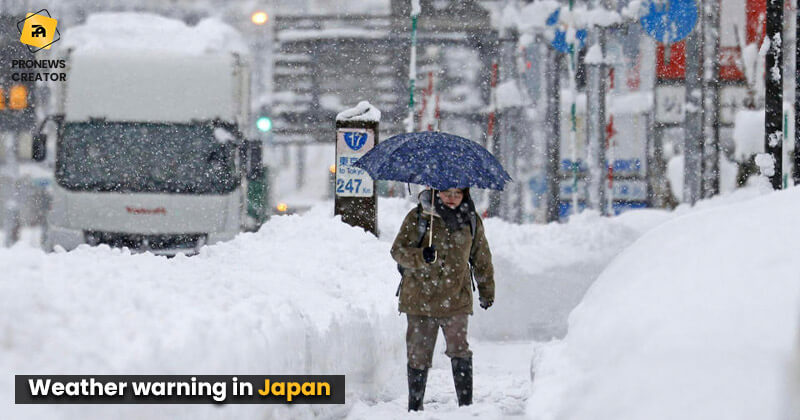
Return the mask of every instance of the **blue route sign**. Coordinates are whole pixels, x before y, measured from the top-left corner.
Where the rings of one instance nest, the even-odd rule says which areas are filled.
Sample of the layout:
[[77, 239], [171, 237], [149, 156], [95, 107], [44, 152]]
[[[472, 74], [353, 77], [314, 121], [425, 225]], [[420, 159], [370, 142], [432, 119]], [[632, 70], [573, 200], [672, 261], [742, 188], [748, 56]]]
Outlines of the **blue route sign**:
[[646, 33], [659, 42], [669, 44], [677, 42], [683, 39], [690, 34], [696, 23], [698, 16], [698, 11], [695, 0], [651, 0], [641, 6], [649, 8], [647, 14], [640, 19], [641, 24]]
[[[570, 48], [569, 44], [566, 40], [566, 31], [556, 28], [553, 40], [551, 42], [552, 47], [558, 51], [564, 53], [570, 53]], [[583, 49], [585, 46], [587, 35], [587, 29], [577, 29], [575, 35], [579, 50]], [[555, 26], [558, 22], [560, 15], [560, 9], [556, 9], [546, 20], [546, 25], [551, 26]]]
[[[551, 44], [555, 49], [563, 53], [570, 53], [570, 46], [566, 39], [566, 32], [561, 30], [556, 30], [554, 38]], [[580, 50], [584, 48], [587, 36], [587, 30], [581, 29], [576, 31], [575, 35], [578, 47], [577, 49]]]

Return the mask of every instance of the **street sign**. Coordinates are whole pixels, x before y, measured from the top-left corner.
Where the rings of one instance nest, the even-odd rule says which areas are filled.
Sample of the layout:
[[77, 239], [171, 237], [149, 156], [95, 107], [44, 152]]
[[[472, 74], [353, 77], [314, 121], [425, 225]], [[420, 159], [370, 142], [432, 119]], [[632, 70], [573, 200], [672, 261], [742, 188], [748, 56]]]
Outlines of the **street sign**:
[[[558, 29], [555, 32], [554, 38], [551, 44], [555, 49], [563, 53], [570, 53], [570, 46], [566, 39], [566, 32]], [[582, 50], [585, 46], [586, 39], [588, 34], [586, 29], [580, 29], [575, 31], [575, 36], [576, 40], [577, 50]]]
[[686, 95], [684, 86], [680, 85], [658, 85], [655, 91], [655, 119], [656, 123], [675, 124], [682, 123], [684, 119]]
[[373, 197], [374, 183], [372, 179], [364, 170], [352, 166], [356, 161], [374, 147], [375, 143], [373, 130], [364, 128], [339, 128], [337, 132], [336, 179], [335, 191], [337, 196], [344, 197]]
[[741, 109], [745, 109], [749, 94], [746, 86], [736, 85], [729, 85], [720, 89], [720, 123], [733, 126], [736, 112]]
[[641, 7], [648, 7], [648, 13], [640, 19], [641, 24], [646, 33], [652, 37], [657, 41], [664, 44], [669, 44], [677, 42], [689, 35], [694, 27], [698, 17], [698, 11], [694, 0], [650, 0], [646, 4]]

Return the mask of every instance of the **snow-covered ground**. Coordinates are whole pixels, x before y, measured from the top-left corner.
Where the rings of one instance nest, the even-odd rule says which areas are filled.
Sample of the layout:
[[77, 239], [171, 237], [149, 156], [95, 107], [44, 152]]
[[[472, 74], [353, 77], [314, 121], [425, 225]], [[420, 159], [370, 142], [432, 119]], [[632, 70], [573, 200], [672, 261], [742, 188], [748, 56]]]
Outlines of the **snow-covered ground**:
[[[381, 400], [392, 407], [405, 398], [404, 318], [398, 315], [394, 293], [400, 276], [388, 252], [401, 220], [412, 204], [401, 199], [382, 199], [379, 205], [380, 240], [332, 217], [332, 203], [326, 203], [301, 216], [275, 217], [257, 233], [243, 234], [230, 242], [208, 247], [195, 257], [166, 258], [99, 247], [84, 247], [69, 253], [46, 254], [25, 242], [0, 252], [0, 366], [0, 394], [7, 396], [2, 418], [79, 418], [109, 416], [128, 418], [159, 417], [214, 418], [256, 414], [340, 418], [352, 408], [354, 417]], [[563, 225], [513, 225], [497, 220], [487, 220], [487, 234], [495, 255], [497, 278], [497, 304], [489, 311], [479, 310], [471, 329], [476, 345], [476, 371], [491, 371], [487, 363], [507, 363], [487, 384], [476, 378], [476, 401], [499, 413], [523, 413], [532, 338], [563, 335], [567, 315], [608, 260], [639, 236], [645, 225], [657, 223], [665, 213], [652, 211], [608, 220], [588, 214]], [[233, 374], [346, 373], [349, 401], [346, 407], [320, 406], [277, 407], [231, 406], [222, 408], [199, 406], [12, 406], [12, 374]], [[429, 395], [442, 400], [442, 410], [454, 409], [451, 376], [432, 373]], [[509, 376], [507, 359], [494, 356], [496, 348], [514, 348], [516, 374]], [[494, 406], [498, 399], [511, 401], [504, 411]], [[518, 346], [495, 340], [518, 339]]]
[[[257, 233], [242, 234], [231, 242], [208, 247], [195, 257], [166, 258], [111, 249], [83, 247], [73, 252], [46, 254], [25, 242], [0, 251], [0, 372], [0, 394], [5, 399], [0, 418], [347, 418], [351, 419], [406, 418], [405, 319], [397, 314], [395, 291], [399, 277], [388, 251], [403, 216], [413, 204], [401, 199], [381, 199], [379, 206], [380, 239], [339, 222], [331, 215], [332, 203], [323, 203], [302, 216], [275, 217]], [[555, 419], [726, 418], [776, 419], [788, 388], [781, 386], [797, 329], [799, 275], [791, 270], [791, 238], [800, 236], [800, 225], [790, 217], [800, 208], [800, 191], [767, 194], [755, 187], [671, 212], [652, 210], [632, 211], [610, 219], [587, 212], [564, 224], [516, 225], [497, 220], [486, 220], [487, 235], [495, 258], [497, 302], [488, 312], [477, 308], [470, 330], [475, 360], [475, 406], [456, 408], [450, 367], [439, 341], [426, 395], [426, 410], [413, 418], [457, 419], [466, 417]], [[346, 406], [13, 406], [13, 374], [303, 374], [346, 374], [348, 390]], [[535, 379], [531, 389], [531, 359], [534, 355]]]
[[800, 275], [796, 263], [796, 241], [800, 234], [797, 216], [800, 205], [800, 190], [796, 189], [760, 196], [757, 187], [699, 204], [695, 210], [679, 209], [680, 216], [651, 230], [620, 255], [603, 271], [569, 319], [569, 332], [565, 339], [540, 348], [534, 360], [535, 378], [527, 415], [534, 419], [787, 419], [797, 415], [798, 387], [800, 378], [789, 364], [798, 353], [798, 318], [800, 306]]

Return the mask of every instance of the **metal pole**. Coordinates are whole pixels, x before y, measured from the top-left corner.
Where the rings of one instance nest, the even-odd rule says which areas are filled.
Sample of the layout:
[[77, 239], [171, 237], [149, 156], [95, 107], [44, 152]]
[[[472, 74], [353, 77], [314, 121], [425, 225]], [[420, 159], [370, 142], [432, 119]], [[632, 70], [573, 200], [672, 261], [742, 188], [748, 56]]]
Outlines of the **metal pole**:
[[[605, 107], [606, 87], [606, 76], [607, 68], [604, 61], [599, 63], [591, 63], [587, 65], [587, 126], [586, 130], [587, 138], [587, 154], [586, 158], [588, 183], [589, 201], [591, 208], [598, 210], [603, 214], [607, 216], [606, 201], [606, 193], [603, 181], [603, 170], [606, 166], [605, 140], [605, 131], [606, 111]], [[589, 48], [600, 48], [602, 57], [605, 58], [605, 32], [604, 27], [593, 27], [590, 33], [591, 40]]]
[[[491, 90], [490, 103], [490, 107], [488, 119], [487, 136], [487, 146], [498, 161], [503, 163], [500, 141], [496, 128], [498, 124], [497, 105], [497, 83], [499, 76], [499, 67], [497, 62], [493, 60], [490, 83]], [[496, 217], [501, 216], [500, 212], [501, 208], [501, 192], [493, 190], [489, 192], [489, 205], [487, 210], [489, 217]]]
[[783, 0], [768, 0], [767, 5], [766, 29], [770, 45], [766, 57], [766, 67], [765, 126], [765, 153], [772, 156], [773, 170], [766, 169], [764, 173], [769, 177], [772, 187], [777, 190], [782, 188], [782, 124], [783, 120], [782, 105], [782, 49], [781, 36], [783, 24]]
[[560, 127], [561, 123], [560, 108], [560, 87], [561, 57], [559, 51], [549, 47], [548, 52], [549, 71], [546, 71], [547, 93], [547, 119], [546, 123], [547, 131], [547, 201], [546, 222], [559, 221], [560, 187], [560, 177], [559, 173], [560, 159]]
[[0, 132], [0, 141], [4, 140], [5, 154], [5, 165], [4, 170], [0, 171], [0, 193], [3, 200], [2, 225], [4, 236], [4, 246], [9, 247], [18, 241], [19, 237], [20, 222], [19, 215], [19, 192], [18, 187], [19, 171], [17, 159], [17, 133], [10, 131]]
[[702, 97], [703, 89], [702, 71], [703, 37], [703, 21], [699, 19], [695, 28], [686, 39], [686, 68], [685, 72], [686, 94], [686, 110], [684, 136], [684, 178], [683, 201], [694, 204], [701, 198], [702, 178], [703, 113], [704, 114]]
[[720, 0], [709, 0], [701, 3], [700, 15], [703, 20], [703, 96], [703, 137], [704, 141], [703, 148], [703, 197], [707, 198], [719, 194], [720, 190], [720, 148], [719, 125], [720, 106], [719, 83], [719, 24]]
[[794, 154], [793, 177], [795, 187], [800, 185], [800, 4], [797, 4], [795, 8], [796, 29], [795, 40], [795, 83], [794, 124], [794, 137], [795, 141]]
[[417, 21], [419, 10], [412, 6], [411, 17], [412, 26], [411, 31], [411, 42], [409, 68], [409, 98], [408, 111], [406, 123], [406, 132], [414, 132], [414, 96], [416, 73], [416, 60], [417, 28]]

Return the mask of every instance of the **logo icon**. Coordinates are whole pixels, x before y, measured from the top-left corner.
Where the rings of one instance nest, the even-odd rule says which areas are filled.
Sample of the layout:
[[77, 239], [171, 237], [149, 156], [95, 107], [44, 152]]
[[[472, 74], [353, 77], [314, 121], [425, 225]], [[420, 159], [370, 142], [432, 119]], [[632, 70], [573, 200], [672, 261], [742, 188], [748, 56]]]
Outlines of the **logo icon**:
[[366, 143], [367, 137], [367, 133], [350, 132], [346, 132], [344, 135], [344, 139], [346, 143], [352, 150], [357, 151], [363, 147]]
[[20, 34], [20, 42], [27, 45], [30, 52], [34, 53], [42, 49], [49, 49], [52, 44], [60, 40], [60, 33], [57, 28], [57, 20], [51, 17], [49, 13], [46, 9], [42, 9], [35, 13], [27, 13], [25, 18], [17, 22], [17, 27]]

